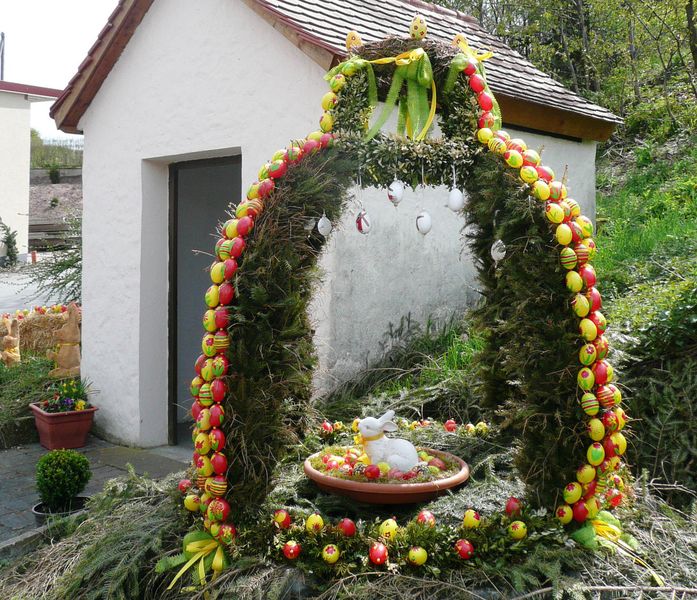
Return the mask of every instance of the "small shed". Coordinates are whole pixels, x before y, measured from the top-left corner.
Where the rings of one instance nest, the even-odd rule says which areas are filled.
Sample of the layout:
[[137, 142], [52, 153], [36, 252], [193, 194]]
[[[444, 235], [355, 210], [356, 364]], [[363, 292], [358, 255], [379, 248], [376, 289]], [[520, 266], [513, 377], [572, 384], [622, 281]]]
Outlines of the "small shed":
[[[53, 101], [61, 95], [61, 90], [4, 81], [0, 81], [0, 157], [0, 219], [13, 230], [17, 232], [17, 245], [20, 257], [28, 252], [28, 230], [30, 167], [30, 107], [33, 102]], [[0, 260], [7, 254], [4, 246], [0, 244]]]
[[[483, 29], [474, 18], [418, 0], [162, 0], [121, 0], [86, 58], [50, 113], [63, 131], [84, 133], [83, 292], [83, 370], [100, 392], [98, 426], [115, 440], [145, 446], [176, 442], [177, 423], [187, 420], [188, 386], [201, 335], [202, 293], [208, 285], [208, 255], [213, 239], [210, 235], [229, 203], [236, 203], [273, 151], [317, 128], [318, 102], [327, 89], [323, 74], [344, 57], [346, 32], [356, 29], [367, 42], [405, 33], [415, 12], [425, 16], [431, 37], [449, 42], [459, 32], [478, 50], [493, 50], [495, 56], [486, 63], [490, 84], [500, 102], [506, 130], [524, 133], [531, 147], [544, 148], [545, 161], [562, 174], [566, 164], [575, 164], [568, 186], [587, 214], [595, 213], [595, 144], [609, 137], [619, 119], [610, 112], [572, 93]], [[324, 275], [311, 308], [319, 360], [316, 381], [317, 390], [324, 392], [378, 358], [404, 323], [424, 325], [429, 319], [443, 320], [472, 303], [478, 297], [474, 266], [457, 241], [463, 222], [443, 207], [448, 189], [431, 188], [408, 196], [397, 210], [386, 201], [385, 190], [365, 190], [362, 198], [375, 224], [369, 236], [357, 234], [351, 213], [335, 230], [320, 262]], [[428, 206], [434, 221], [433, 231], [424, 239], [415, 232], [414, 218], [420, 208]]]

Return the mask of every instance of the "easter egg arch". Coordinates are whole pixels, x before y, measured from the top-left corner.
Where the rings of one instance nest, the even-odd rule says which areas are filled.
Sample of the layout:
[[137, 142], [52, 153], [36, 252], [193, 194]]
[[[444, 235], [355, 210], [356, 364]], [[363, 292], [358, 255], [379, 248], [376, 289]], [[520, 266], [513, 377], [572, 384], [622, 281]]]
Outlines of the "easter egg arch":
[[[192, 383], [196, 480], [185, 491], [185, 506], [202, 519], [202, 534], [212, 533], [221, 544], [232, 542], [237, 524], [253, 519], [271, 484], [275, 464], [307, 427], [314, 353], [307, 311], [324, 236], [306, 224], [323, 216], [338, 223], [353, 185], [387, 187], [396, 178], [411, 186], [444, 185], [466, 189], [467, 240], [478, 268], [483, 301], [473, 316], [485, 335], [485, 347], [478, 359], [484, 407], [504, 411], [508, 425], [519, 437], [516, 465], [527, 487], [529, 503], [554, 509], [561, 523], [591, 519], [601, 507], [615, 505], [607, 488], [620, 488], [626, 440], [621, 432], [625, 422], [619, 389], [613, 385], [600, 298], [590, 262], [595, 254], [592, 225], [537, 153], [501, 130], [501, 115], [485, 79], [484, 56], [471, 50], [461, 35], [451, 45], [423, 39], [391, 38], [375, 43], [349, 46], [349, 58], [326, 74], [330, 90], [322, 99], [321, 129], [275, 153], [229, 219], [221, 224], [206, 302], [203, 344]], [[397, 135], [381, 131], [393, 110], [398, 110]], [[443, 136], [437, 139], [426, 137], [436, 114]], [[504, 249], [505, 258], [491, 251], [494, 244]]]

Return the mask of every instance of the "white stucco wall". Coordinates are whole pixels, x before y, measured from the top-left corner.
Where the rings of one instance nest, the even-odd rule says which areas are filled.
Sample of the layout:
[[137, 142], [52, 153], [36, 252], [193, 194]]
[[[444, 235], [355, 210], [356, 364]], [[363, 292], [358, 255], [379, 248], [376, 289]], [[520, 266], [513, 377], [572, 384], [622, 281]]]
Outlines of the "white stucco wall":
[[[17, 231], [17, 246], [20, 254], [26, 254], [28, 250], [29, 175], [30, 169], [30, 102], [22, 95], [0, 91], [0, 218], [12, 229]], [[4, 247], [0, 242], [0, 257], [6, 254]]]
[[[154, 3], [79, 124], [85, 135], [84, 168], [83, 370], [99, 390], [97, 426], [116, 440], [145, 446], [167, 443], [167, 214], [168, 208], [167, 163], [241, 150], [243, 187], [254, 180], [259, 166], [278, 148], [316, 128], [320, 113], [319, 100], [326, 90], [322, 69], [242, 2], [170, 0]], [[366, 357], [377, 358], [379, 345], [387, 328], [409, 312], [419, 322], [430, 315], [444, 317], [473, 298], [473, 269], [466, 257], [460, 258], [460, 219], [444, 207], [445, 190], [431, 190], [427, 199], [416, 199], [409, 190], [398, 210], [391, 206], [382, 191], [364, 193], [364, 201], [374, 221], [374, 232], [362, 237], [353, 226], [356, 210], [349, 210], [320, 262], [327, 273], [312, 310], [320, 356], [319, 387], [326, 387], [366, 364]], [[570, 163], [575, 155], [593, 165], [589, 146], [544, 139], [548, 155], [554, 146]], [[434, 229], [424, 240], [413, 227], [417, 204], [429, 209], [434, 219]], [[202, 296], [205, 290], [190, 290]]]

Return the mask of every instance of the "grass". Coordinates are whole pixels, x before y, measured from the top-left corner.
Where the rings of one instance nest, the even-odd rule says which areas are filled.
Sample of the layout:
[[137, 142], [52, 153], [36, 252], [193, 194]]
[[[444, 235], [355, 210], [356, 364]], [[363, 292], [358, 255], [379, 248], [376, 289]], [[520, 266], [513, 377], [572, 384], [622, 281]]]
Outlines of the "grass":
[[[668, 258], [691, 255], [697, 248], [697, 146], [695, 137], [678, 142], [677, 146], [664, 146], [659, 149], [648, 147], [636, 152], [633, 164], [603, 165], [599, 173], [599, 185], [602, 191], [598, 198], [599, 231], [596, 239], [599, 251], [593, 263], [601, 277], [604, 293], [615, 297], [626, 293], [631, 285], [665, 273], [663, 263]], [[622, 175], [620, 168], [628, 172]]]
[[45, 390], [54, 381], [48, 377], [48, 373], [53, 367], [52, 362], [46, 359], [29, 355], [25, 355], [19, 365], [8, 367], [0, 364], [0, 449], [8, 448], [14, 445], [36, 441], [37, 437], [29, 407], [30, 403], [45, 399]]

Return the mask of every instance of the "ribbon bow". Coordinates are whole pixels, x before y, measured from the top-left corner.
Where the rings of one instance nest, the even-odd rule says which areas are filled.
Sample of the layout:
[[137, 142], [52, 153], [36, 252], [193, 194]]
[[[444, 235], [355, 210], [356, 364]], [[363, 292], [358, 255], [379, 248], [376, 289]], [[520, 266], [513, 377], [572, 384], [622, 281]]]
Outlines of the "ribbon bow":
[[470, 58], [475, 60], [478, 62], [482, 62], [494, 56], [493, 51], [481, 52], [475, 50], [470, 47], [464, 34], [458, 32], [452, 41], [452, 45], [458, 47], [468, 59]]
[[199, 531], [189, 533], [185, 536], [183, 541], [184, 559], [189, 559], [176, 575], [168, 587], [168, 590], [172, 589], [175, 584], [192, 566], [198, 562], [197, 572], [199, 583], [203, 586], [206, 582], [206, 573], [209, 568], [213, 571], [213, 575], [212, 580], [215, 580], [219, 574], [228, 564], [228, 559], [222, 544], [207, 532]]

